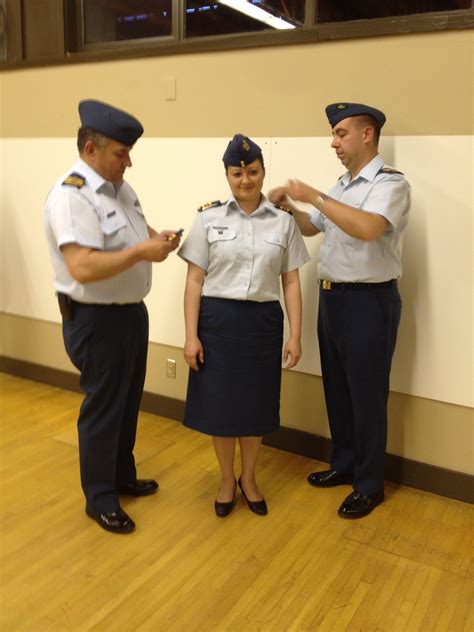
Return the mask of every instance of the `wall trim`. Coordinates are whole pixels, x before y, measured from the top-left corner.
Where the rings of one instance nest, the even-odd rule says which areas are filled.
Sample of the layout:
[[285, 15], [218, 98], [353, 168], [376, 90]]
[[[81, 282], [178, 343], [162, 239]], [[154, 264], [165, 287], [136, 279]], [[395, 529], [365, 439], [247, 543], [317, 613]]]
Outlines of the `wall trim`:
[[[474, 477], [466, 473], [454, 471], [387, 453], [385, 472], [386, 480], [469, 503], [474, 504]], [[266, 436], [263, 441], [265, 445], [324, 462], [329, 462], [331, 451], [331, 439], [292, 428], [282, 426], [278, 431]], [[80, 393], [79, 374], [0, 355], [0, 371], [24, 378]], [[142, 399], [141, 410], [179, 421], [183, 418], [184, 408], [184, 401], [145, 391]]]

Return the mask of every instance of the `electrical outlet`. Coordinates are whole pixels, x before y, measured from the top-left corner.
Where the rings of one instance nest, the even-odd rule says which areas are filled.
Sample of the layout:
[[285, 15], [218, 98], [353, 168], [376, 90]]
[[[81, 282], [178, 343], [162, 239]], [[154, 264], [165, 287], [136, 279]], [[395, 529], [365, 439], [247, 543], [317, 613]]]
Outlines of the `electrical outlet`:
[[169, 378], [175, 379], [176, 377], [176, 361], [172, 359], [167, 359], [166, 364], [166, 376]]

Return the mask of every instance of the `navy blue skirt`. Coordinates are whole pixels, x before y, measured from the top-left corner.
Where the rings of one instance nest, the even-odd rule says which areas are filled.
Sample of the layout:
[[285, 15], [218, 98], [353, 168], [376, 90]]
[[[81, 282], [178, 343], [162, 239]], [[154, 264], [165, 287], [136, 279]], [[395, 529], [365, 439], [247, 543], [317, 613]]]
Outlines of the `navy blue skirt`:
[[226, 437], [259, 436], [276, 431], [279, 427], [279, 418], [283, 332], [283, 313], [279, 301], [264, 302], [240, 301], [207, 297], [202, 297], [199, 316], [198, 335], [204, 349], [204, 363], [197, 372], [190, 368], [184, 420], [185, 426], [209, 435]]

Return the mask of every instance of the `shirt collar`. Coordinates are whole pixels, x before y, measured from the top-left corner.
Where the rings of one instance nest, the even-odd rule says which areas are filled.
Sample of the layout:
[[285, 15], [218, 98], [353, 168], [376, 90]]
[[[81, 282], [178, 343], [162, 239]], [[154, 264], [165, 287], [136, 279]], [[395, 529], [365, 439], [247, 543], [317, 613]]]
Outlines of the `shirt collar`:
[[380, 169], [384, 166], [384, 162], [380, 154], [377, 154], [371, 161], [364, 166], [354, 180], [351, 181], [351, 175], [349, 171], [344, 174], [341, 178], [341, 181], [344, 186], [346, 186], [352, 182], [354, 182], [361, 178], [365, 179], [367, 181], [373, 182], [376, 176]]
[[85, 177], [86, 180], [94, 191], [97, 192], [103, 187], [107, 189], [115, 195], [119, 190], [122, 183], [120, 185], [116, 186], [112, 183], [106, 180], [84, 161], [79, 157], [73, 168], [73, 170], [78, 172]]
[[[266, 197], [264, 194], [261, 194], [261, 200], [259, 205], [255, 211], [251, 215], [261, 214], [268, 211], [274, 214], [278, 214], [276, 210], [272, 204]], [[226, 210], [226, 214], [233, 210], [236, 211], [241, 211], [241, 210], [234, 196], [231, 196], [225, 204]]]

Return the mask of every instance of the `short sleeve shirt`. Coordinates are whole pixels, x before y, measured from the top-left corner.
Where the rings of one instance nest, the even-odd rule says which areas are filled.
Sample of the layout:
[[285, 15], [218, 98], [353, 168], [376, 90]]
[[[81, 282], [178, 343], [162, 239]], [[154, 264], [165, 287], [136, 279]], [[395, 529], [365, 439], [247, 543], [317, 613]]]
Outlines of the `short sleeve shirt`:
[[[151, 286], [151, 263], [144, 261], [138, 262], [126, 270], [111, 278], [84, 284], [79, 283], [70, 275], [61, 251], [61, 246], [72, 243], [89, 248], [105, 251], [115, 251], [122, 250], [142, 242], [148, 238], [148, 227], [138, 199], [132, 188], [125, 182], [118, 186], [106, 181], [83, 161], [79, 159], [71, 171], [58, 180], [48, 195], [45, 207], [45, 230], [53, 265], [55, 290], [69, 295], [79, 302], [108, 304], [115, 303], [122, 304], [140, 302], [149, 291]], [[85, 181], [82, 187], [65, 184], [66, 177], [72, 173], [79, 175]]]
[[196, 215], [191, 229], [178, 254], [181, 258], [202, 268], [206, 273], [202, 292], [203, 296], [262, 302], [276, 300], [280, 297], [280, 275], [299, 268], [310, 259], [300, 232], [293, 217], [289, 214], [275, 206], [263, 196], [259, 207], [249, 215], [240, 208], [232, 196], [226, 203], [218, 203]]
[[343, 175], [329, 192], [329, 196], [343, 203], [361, 210], [382, 215], [389, 223], [388, 229], [377, 239], [371, 241], [361, 240], [350, 236], [325, 217], [323, 213], [313, 208], [311, 214], [311, 221], [316, 228], [325, 233], [319, 255], [318, 274], [319, 278], [339, 282], [381, 282], [399, 278], [402, 272], [401, 258], [403, 235], [407, 224], [410, 205], [410, 187], [403, 174], [391, 170], [381, 171], [384, 167], [383, 159], [378, 155], [365, 166], [353, 181], [349, 172]]

